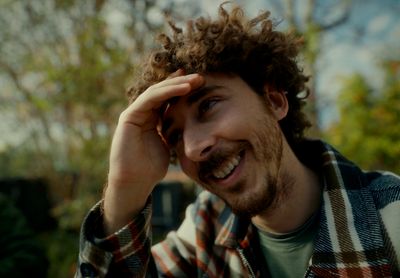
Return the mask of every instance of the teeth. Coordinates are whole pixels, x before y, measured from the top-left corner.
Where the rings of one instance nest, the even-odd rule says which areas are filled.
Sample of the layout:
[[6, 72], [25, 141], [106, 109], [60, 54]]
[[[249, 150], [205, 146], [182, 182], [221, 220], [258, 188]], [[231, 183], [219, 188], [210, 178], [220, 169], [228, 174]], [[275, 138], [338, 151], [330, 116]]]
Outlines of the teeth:
[[220, 179], [224, 178], [229, 175], [238, 164], [239, 164], [240, 160], [240, 156], [237, 156], [226, 162], [218, 169], [214, 171], [213, 172], [214, 177]]

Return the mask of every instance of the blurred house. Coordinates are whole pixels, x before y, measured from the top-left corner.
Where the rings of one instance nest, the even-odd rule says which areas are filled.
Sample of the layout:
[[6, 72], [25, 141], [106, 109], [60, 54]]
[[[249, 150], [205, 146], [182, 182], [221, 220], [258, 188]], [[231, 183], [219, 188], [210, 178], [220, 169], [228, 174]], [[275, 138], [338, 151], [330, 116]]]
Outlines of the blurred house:
[[159, 234], [162, 235], [169, 231], [178, 227], [184, 216], [184, 211], [187, 205], [195, 199], [196, 191], [196, 186], [178, 167], [171, 167], [166, 176], [155, 188], [152, 195], [153, 201], [153, 215], [152, 219], [153, 231], [155, 235]]

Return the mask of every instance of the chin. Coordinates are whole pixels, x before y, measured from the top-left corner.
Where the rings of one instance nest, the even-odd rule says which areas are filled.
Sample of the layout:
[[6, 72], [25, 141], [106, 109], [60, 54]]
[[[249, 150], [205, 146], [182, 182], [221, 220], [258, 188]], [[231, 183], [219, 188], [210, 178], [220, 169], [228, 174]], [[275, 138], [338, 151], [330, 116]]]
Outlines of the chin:
[[262, 213], [273, 210], [277, 206], [278, 192], [277, 187], [275, 183], [267, 185], [265, 183], [260, 189], [253, 192], [248, 192], [239, 194], [233, 198], [226, 198], [225, 201], [231, 209], [233, 213], [239, 216], [246, 217], [253, 217]]
[[242, 217], [251, 218], [262, 213], [263, 212], [267, 211], [270, 207], [269, 205], [265, 203], [259, 204], [254, 203], [248, 204], [240, 204], [236, 203], [232, 205], [228, 204], [234, 214], [239, 216]]

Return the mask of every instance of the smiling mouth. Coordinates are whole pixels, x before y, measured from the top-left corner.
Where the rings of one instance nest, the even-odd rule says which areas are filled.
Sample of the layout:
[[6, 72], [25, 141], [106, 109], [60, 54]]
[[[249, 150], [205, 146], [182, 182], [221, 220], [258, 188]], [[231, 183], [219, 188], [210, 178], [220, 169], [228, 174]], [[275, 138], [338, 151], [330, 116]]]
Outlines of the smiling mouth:
[[237, 155], [232, 157], [231, 157], [223, 162], [218, 168], [213, 171], [212, 170], [212, 174], [213, 178], [218, 179], [224, 179], [228, 177], [236, 168], [239, 164], [241, 160], [241, 155]]
[[227, 179], [235, 173], [238, 166], [240, 166], [242, 161], [244, 158], [246, 150], [249, 148], [249, 144], [246, 142], [241, 142], [236, 146], [228, 150], [224, 150], [218, 151], [212, 154], [207, 161], [200, 162], [198, 176], [201, 182], [205, 184], [209, 184], [215, 182], [220, 182]]

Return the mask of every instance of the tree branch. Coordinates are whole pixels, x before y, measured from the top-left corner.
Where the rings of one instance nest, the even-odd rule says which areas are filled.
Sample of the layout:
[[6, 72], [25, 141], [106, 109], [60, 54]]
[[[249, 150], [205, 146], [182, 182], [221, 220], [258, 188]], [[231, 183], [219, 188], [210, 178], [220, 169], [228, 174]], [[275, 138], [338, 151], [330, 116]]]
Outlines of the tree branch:
[[350, 1], [348, 0], [343, 0], [342, 3], [345, 6], [343, 14], [338, 18], [329, 23], [320, 25], [321, 30], [326, 31], [327, 31], [343, 24], [349, 19], [351, 11], [350, 5]]
[[310, 26], [313, 22], [313, 16], [315, 4], [315, 0], [307, 0], [308, 4], [306, 6], [305, 18], [305, 22], [306, 26]]
[[54, 141], [50, 133], [50, 129], [49, 124], [45, 115], [40, 109], [40, 108], [36, 106], [34, 100], [32, 96], [32, 92], [25, 87], [23, 85], [20, 80], [18, 72], [14, 70], [11, 66], [7, 64], [2, 61], [0, 61], [0, 68], [3, 68], [6, 73], [10, 76], [14, 83], [17, 88], [28, 102], [32, 105], [33, 109], [34, 112], [41, 123], [43, 127], [45, 136], [49, 141], [50, 143], [54, 143]]
[[285, 18], [287, 19], [289, 26], [290, 29], [298, 30], [299, 29], [296, 25], [294, 11], [294, 2], [291, 0], [285, 0], [285, 4], [286, 8]]

